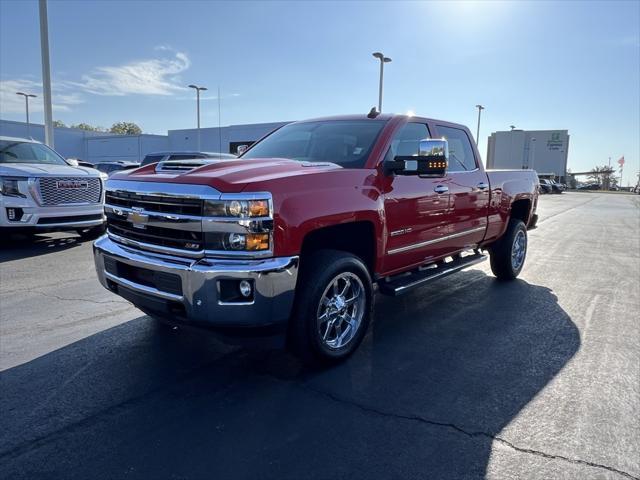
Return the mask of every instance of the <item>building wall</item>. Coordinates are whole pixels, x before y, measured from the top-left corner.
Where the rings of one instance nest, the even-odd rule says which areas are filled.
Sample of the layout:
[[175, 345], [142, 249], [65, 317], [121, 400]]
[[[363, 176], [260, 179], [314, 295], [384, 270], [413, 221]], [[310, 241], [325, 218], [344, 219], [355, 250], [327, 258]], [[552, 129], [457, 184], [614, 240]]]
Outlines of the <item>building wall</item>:
[[168, 137], [160, 135], [151, 135], [143, 134], [141, 135], [135, 135], [121, 136], [121, 135], [92, 138], [87, 140], [87, 146], [88, 152], [87, 161], [94, 163], [109, 161], [120, 160], [138, 162], [142, 160], [146, 154], [159, 151], [166, 151], [168, 148]]
[[231, 153], [230, 147], [232, 143], [245, 142], [255, 142], [272, 131], [290, 122], [274, 122], [270, 123], [239, 125], [235, 125], [224, 127], [201, 128], [200, 133], [201, 137], [200, 142], [200, 148], [198, 148], [198, 138], [197, 129], [168, 130], [169, 144], [169, 150], [180, 151], [198, 151]]
[[540, 174], [552, 174], [564, 182], [566, 174], [569, 140], [568, 130], [523, 131], [519, 130], [508, 131], [495, 132], [488, 138], [487, 168], [494, 169], [517, 169], [530, 168], [535, 170]]

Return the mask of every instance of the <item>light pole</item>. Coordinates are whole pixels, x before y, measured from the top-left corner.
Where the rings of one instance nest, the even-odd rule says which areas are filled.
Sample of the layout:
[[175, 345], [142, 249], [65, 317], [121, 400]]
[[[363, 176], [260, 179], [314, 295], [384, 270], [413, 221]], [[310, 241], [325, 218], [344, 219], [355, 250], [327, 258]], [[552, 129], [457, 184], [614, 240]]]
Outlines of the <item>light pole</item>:
[[379, 52], [376, 52], [371, 55], [376, 58], [380, 60], [380, 68], [379, 89], [379, 93], [378, 112], [381, 113], [382, 109], [383, 85], [383, 81], [384, 63], [388, 63], [392, 61], [392, 59], [388, 57], [385, 57], [383, 53]]
[[24, 97], [25, 99], [26, 114], [27, 132], [27, 138], [31, 138], [30, 131], [29, 109], [29, 98], [36, 98], [37, 96], [33, 94], [30, 94], [22, 92], [16, 92], [16, 94]]
[[51, 148], [54, 148], [54, 136], [52, 110], [52, 99], [51, 86], [50, 63], [49, 52], [48, 29], [47, 0], [39, 0], [39, 9], [40, 31], [42, 66], [44, 115], [45, 125], [45, 144]]
[[480, 128], [481, 112], [485, 107], [479, 104], [475, 106], [478, 108], [478, 117], [477, 126], [476, 143], [479, 144], [479, 134]]
[[194, 85], [195, 84], [191, 84], [187, 86], [196, 90], [197, 110], [197, 150], [200, 151], [201, 149], [200, 122], [200, 92], [208, 90], [206, 87]]

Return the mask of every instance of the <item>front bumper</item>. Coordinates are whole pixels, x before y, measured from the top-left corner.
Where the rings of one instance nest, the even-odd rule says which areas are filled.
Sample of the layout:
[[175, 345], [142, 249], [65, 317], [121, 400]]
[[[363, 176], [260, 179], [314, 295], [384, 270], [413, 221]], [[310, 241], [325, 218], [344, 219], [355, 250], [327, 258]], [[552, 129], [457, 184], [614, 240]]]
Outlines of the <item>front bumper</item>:
[[[144, 311], [172, 321], [196, 326], [218, 328], [271, 327], [285, 324], [291, 312], [298, 271], [298, 257], [281, 257], [257, 260], [201, 259], [188, 259], [144, 252], [121, 245], [104, 235], [94, 243], [94, 256], [99, 282], [108, 289], [122, 296]], [[148, 283], [144, 284], [114, 273], [112, 266], [115, 261], [126, 266], [119, 270], [129, 271], [133, 268], [143, 272], [142, 277], [153, 278], [156, 272], [179, 277], [180, 292], [169, 292]], [[225, 302], [221, 300], [221, 280], [249, 280], [254, 286], [253, 298], [246, 302]]]
[[[0, 201], [0, 227], [16, 229], [27, 229], [48, 231], [53, 230], [72, 230], [78, 228], [87, 228], [102, 225], [105, 220], [102, 203], [82, 205], [38, 206], [30, 199], [1, 196]], [[9, 220], [7, 212], [11, 208], [21, 210], [22, 214], [20, 220], [16, 221]]]

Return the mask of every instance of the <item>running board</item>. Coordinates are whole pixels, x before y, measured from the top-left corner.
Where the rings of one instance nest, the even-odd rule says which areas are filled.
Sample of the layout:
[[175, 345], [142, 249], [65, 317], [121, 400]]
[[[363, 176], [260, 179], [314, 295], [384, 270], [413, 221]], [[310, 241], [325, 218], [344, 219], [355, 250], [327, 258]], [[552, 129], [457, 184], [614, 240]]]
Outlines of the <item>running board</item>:
[[487, 259], [489, 256], [481, 253], [475, 253], [471, 255], [456, 258], [449, 262], [421, 269], [405, 274], [398, 275], [387, 280], [383, 279], [378, 282], [380, 292], [387, 295], [397, 296], [430, 282], [454, 273], [471, 266], [479, 263]]

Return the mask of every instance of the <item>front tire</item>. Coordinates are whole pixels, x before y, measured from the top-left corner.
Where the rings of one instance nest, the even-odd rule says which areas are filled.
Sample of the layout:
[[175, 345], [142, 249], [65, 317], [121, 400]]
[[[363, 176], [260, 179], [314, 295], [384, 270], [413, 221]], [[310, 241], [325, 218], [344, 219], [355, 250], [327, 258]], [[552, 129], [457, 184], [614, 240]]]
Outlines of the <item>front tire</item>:
[[524, 222], [518, 219], [510, 219], [506, 232], [490, 249], [490, 262], [492, 271], [497, 278], [501, 280], [512, 280], [516, 278], [523, 268], [526, 256], [528, 241], [526, 228]]
[[315, 365], [336, 363], [345, 359], [357, 349], [365, 335], [372, 317], [373, 293], [371, 277], [366, 267], [358, 257], [344, 252], [329, 250], [320, 250], [304, 260], [301, 269], [293, 312], [290, 322], [288, 342], [290, 349], [306, 363]]

